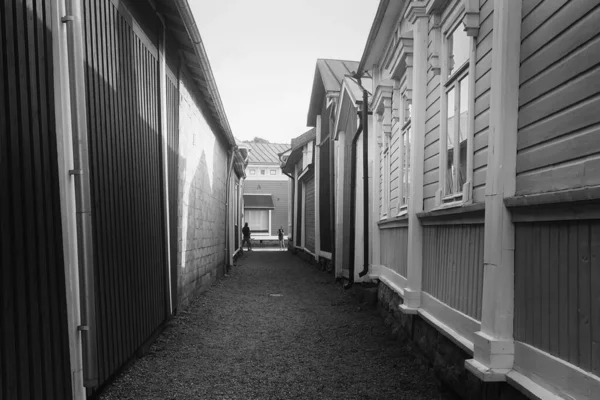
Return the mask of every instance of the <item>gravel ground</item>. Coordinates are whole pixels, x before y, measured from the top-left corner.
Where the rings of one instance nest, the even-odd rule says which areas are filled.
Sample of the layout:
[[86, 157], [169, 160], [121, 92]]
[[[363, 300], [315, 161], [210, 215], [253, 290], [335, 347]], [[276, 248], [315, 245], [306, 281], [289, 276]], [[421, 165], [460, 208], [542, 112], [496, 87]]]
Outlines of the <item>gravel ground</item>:
[[373, 310], [362, 307], [338, 284], [334, 284], [332, 276], [319, 271], [287, 252], [256, 252], [247, 252], [232, 269], [231, 273], [195, 299], [191, 306], [172, 320], [145, 356], [139, 359], [123, 372], [100, 395], [101, 399], [419, 399], [454, 399], [440, 388], [431, 370], [417, 358], [408, 344], [394, 340], [381, 318]]

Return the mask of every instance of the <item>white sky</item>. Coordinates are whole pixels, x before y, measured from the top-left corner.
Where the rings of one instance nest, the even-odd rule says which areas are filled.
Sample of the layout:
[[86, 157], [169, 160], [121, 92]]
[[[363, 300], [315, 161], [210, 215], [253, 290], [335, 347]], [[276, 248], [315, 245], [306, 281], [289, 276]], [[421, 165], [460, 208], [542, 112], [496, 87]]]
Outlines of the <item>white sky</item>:
[[306, 120], [317, 58], [327, 58], [359, 61], [380, 0], [189, 0], [195, 16], [211, 65], [233, 134], [238, 139], [249, 140], [257, 136], [278, 143], [289, 143], [290, 139], [307, 131]]

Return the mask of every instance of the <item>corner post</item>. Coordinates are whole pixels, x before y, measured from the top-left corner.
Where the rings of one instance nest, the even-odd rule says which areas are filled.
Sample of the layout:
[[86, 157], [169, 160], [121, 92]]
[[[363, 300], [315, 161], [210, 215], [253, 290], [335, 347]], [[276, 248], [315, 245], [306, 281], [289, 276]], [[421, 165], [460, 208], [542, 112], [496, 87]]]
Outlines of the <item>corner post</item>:
[[425, 1], [411, 3], [407, 11], [407, 17], [413, 25], [413, 93], [412, 140], [410, 159], [410, 175], [411, 183], [409, 192], [408, 217], [408, 256], [407, 285], [405, 292], [404, 303], [400, 308], [407, 313], [415, 313], [421, 304], [422, 275], [423, 229], [417, 214], [423, 210], [423, 192], [424, 146], [426, 114], [426, 99], [428, 59], [428, 16], [425, 10]]
[[514, 227], [509, 210], [504, 205], [505, 198], [514, 196], [516, 187], [516, 159], [518, 104], [521, 15], [522, 0], [509, 1], [494, 0], [493, 58], [495, 62], [491, 72], [490, 126], [488, 166], [485, 203], [486, 207], [485, 220], [484, 273], [482, 308], [481, 331], [476, 333], [474, 340], [474, 359], [466, 361], [466, 367], [483, 381], [505, 381], [507, 372], [513, 367], [514, 355], [513, 326], [514, 304]]

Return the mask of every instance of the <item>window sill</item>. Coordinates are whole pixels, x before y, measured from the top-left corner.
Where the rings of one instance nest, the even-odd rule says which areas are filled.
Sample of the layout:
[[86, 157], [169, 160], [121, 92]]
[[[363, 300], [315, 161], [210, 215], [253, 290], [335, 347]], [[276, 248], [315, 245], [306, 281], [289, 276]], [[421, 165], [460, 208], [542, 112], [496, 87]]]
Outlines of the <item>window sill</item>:
[[378, 221], [378, 225], [380, 229], [387, 229], [403, 227], [407, 227], [408, 225], [408, 216], [406, 215], [401, 215], [403, 216], [398, 216]]
[[418, 213], [417, 216], [420, 220], [422, 225], [471, 224], [483, 224], [485, 217], [485, 203], [466, 204], [462, 203], [449, 203], [452, 205], [443, 205], [446, 207], [439, 207], [431, 211]]

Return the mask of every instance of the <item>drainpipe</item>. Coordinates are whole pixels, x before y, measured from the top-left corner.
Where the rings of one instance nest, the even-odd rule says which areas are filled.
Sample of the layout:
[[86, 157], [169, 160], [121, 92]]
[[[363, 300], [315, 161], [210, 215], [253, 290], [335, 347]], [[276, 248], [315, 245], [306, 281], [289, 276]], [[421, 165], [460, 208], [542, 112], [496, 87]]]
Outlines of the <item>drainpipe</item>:
[[226, 209], [225, 216], [225, 246], [224, 263], [225, 273], [227, 272], [230, 266], [229, 261], [230, 248], [229, 237], [229, 215], [230, 211], [229, 206], [231, 177], [231, 173], [233, 168], [233, 164], [235, 157], [235, 153], [237, 150], [237, 146], [233, 146], [228, 152], [229, 164], [227, 175], [226, 188], [226, 200], [225, 205]]
[[349, 279], [348, 284], [344, 285], [344, 289], [348, 289], [351, 288], [354, 282], [355, 264], [354, 253], [355, 255], [355, 220], [356, 198], [355, 199], [356, 191], [356, 151], [357, 153], [356, 143], [363, 130], [363, 122], [362, 115], [359, 114], [360, 121], [359, 126], [352, 140], [351, 147], [351, 185], [350, 208], [350, 237], [349, 244], [350, 248], [349, 267]]
[[90, 388], [97, 387], [98, 381], [96, 336], [95, 299], [94, 266], [91, 195], [90, 182], [89, 150], [87, 124], [86, 95], [85, 90], [83, 14], [82, 6], [80, 1], [72, 0], [66, 2], [67, 14], [73, 16], [68, 33], [68, 39], [70, 98], [72, 112], [73, 144], [73, 169], [71, 173], [74, 178], [75, 185], [78, 258], [81, 284], [81, 324], [78, 328], [82, 335], [83, 355], [83, 366], [84, 386]]
[[[363, 131], [363, 196], [364, 232], [364, 250], [363, 270], [359, 273], [359, 277], [363, 277], [368, 273], [369, 265], [369, 207], [368, 162], [368, 92], [363, 88], [363, 107], [362, 111]], [[359, 85], [361, 84], [360, 79], [358, 81]]]

